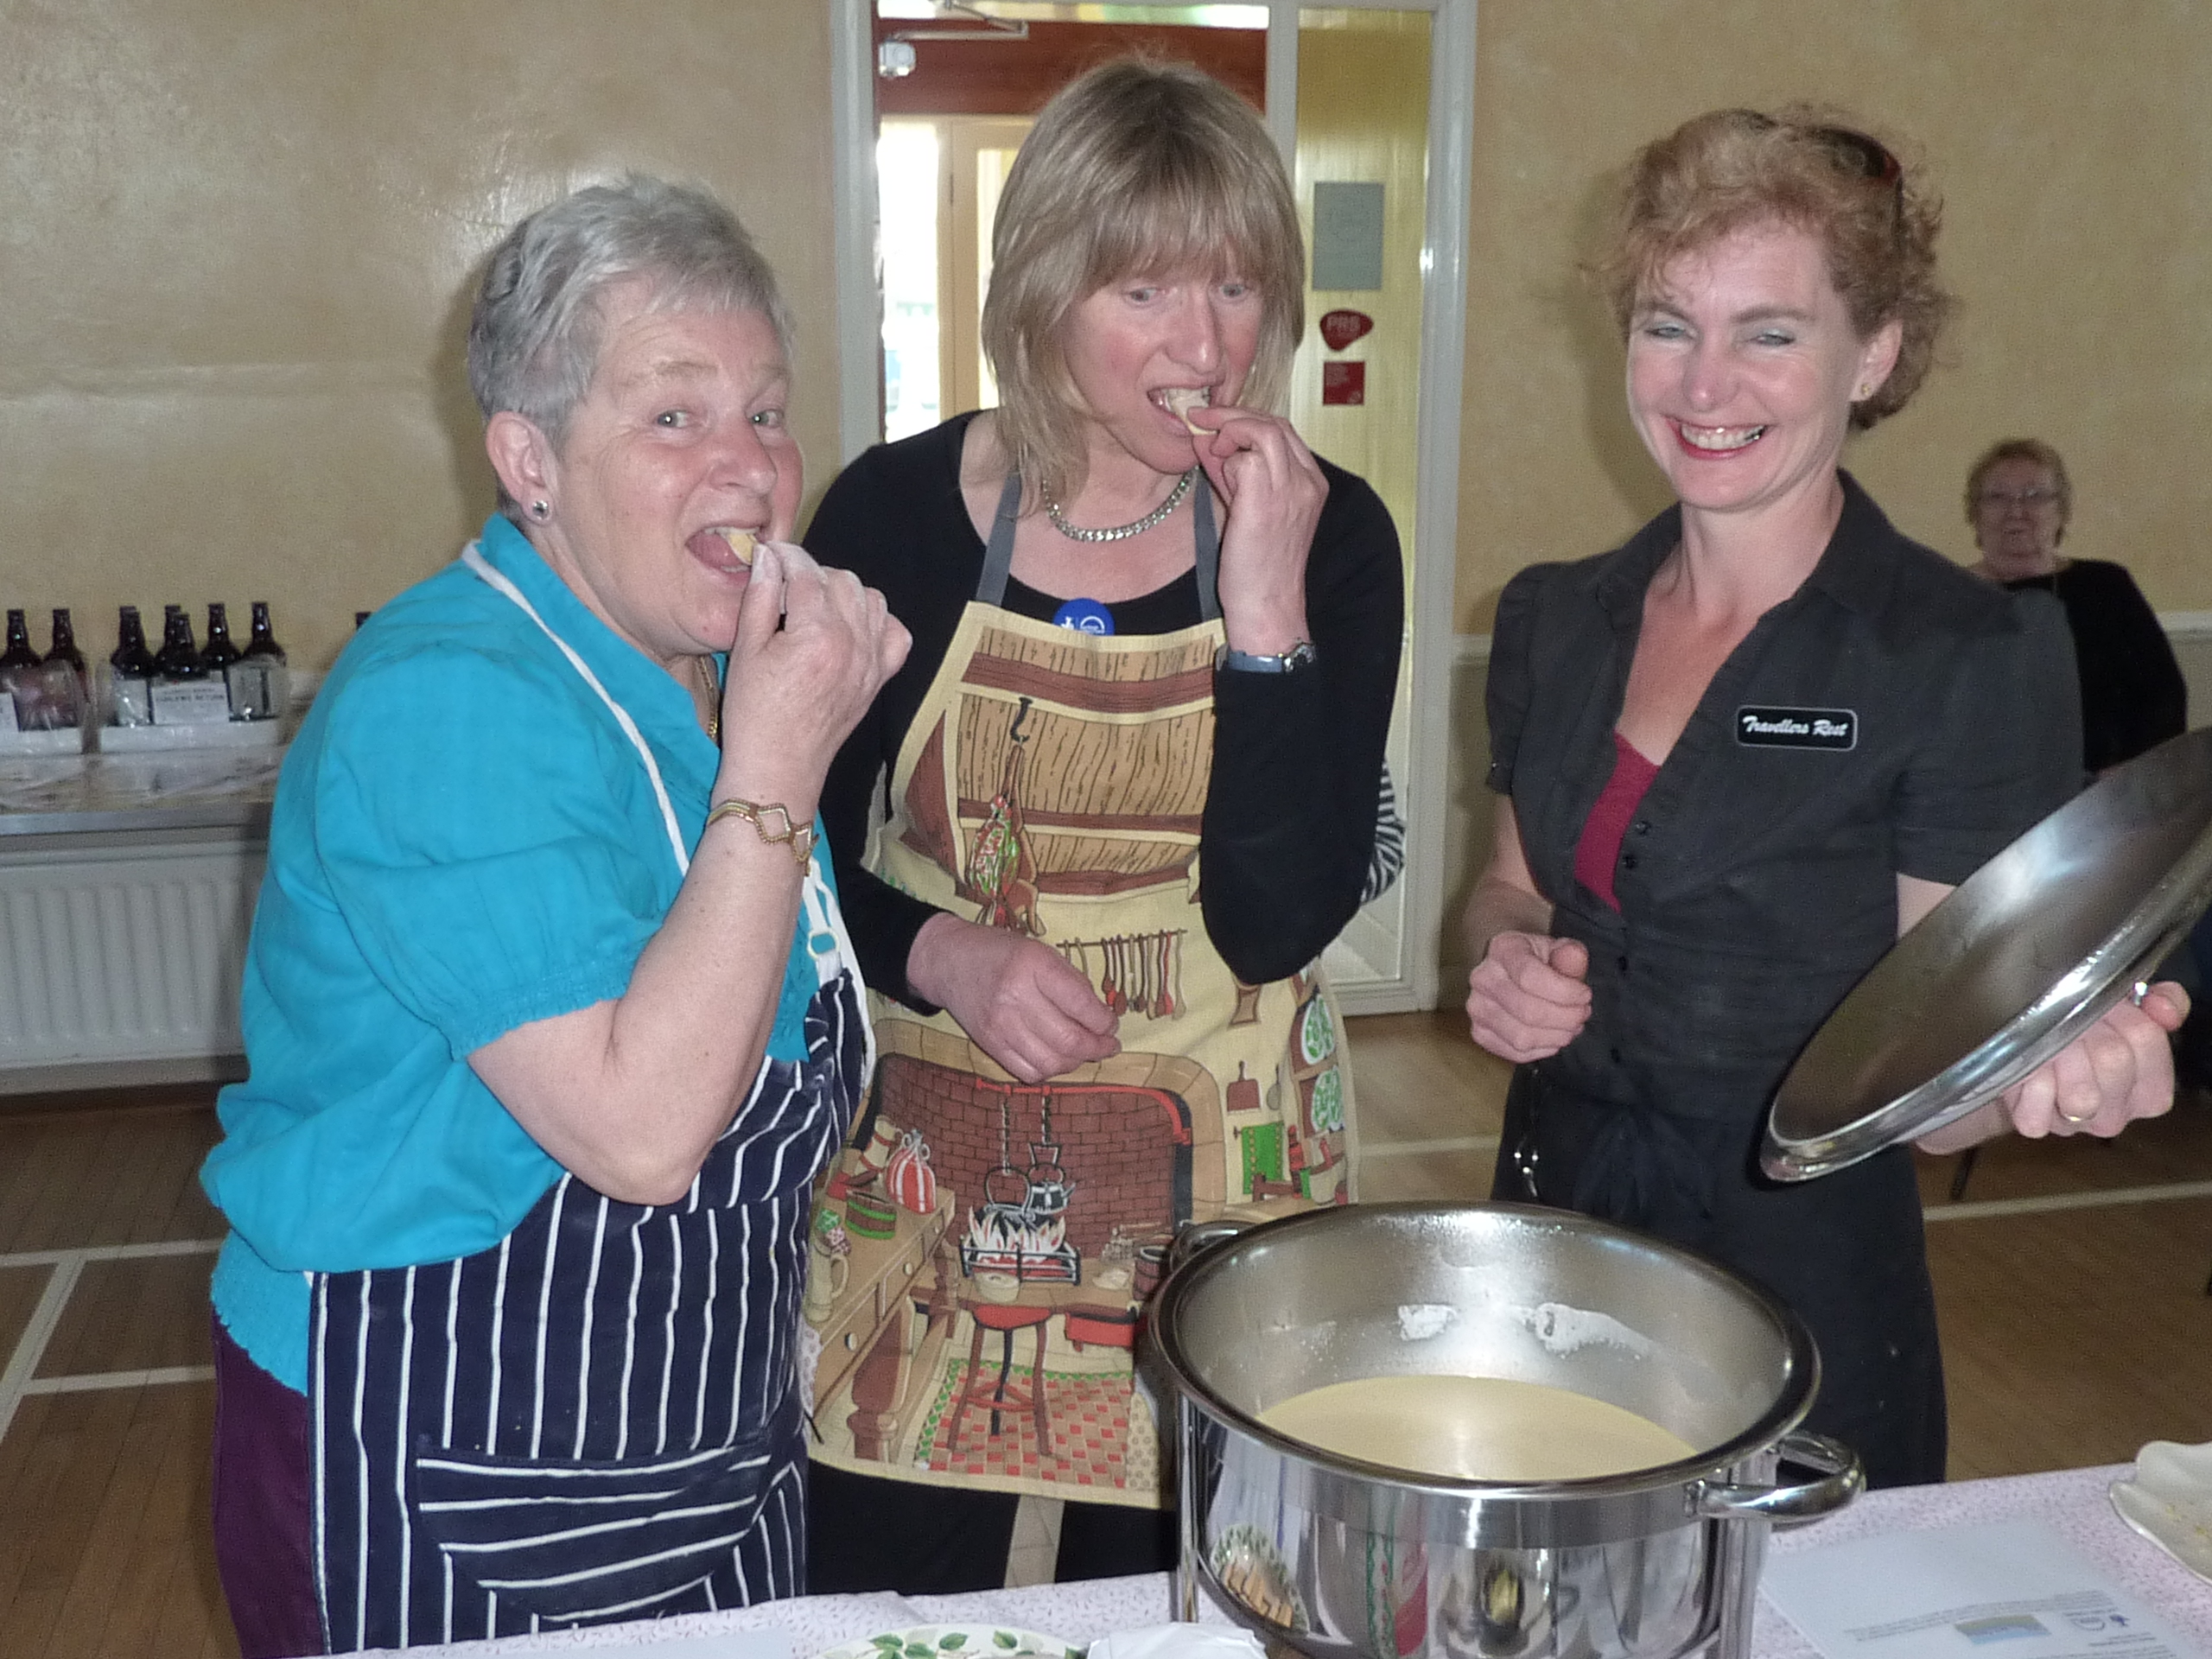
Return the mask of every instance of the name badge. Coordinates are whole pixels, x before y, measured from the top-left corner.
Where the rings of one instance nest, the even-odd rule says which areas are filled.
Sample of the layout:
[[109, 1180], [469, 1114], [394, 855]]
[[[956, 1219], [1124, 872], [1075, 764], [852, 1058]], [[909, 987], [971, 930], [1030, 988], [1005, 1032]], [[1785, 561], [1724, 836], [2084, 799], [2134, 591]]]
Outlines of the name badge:
[[1744, 706], [1736, 712], [1736, 735], [1738, 745], [1841, 751], [1853, 750], [1856, 746], [1857, 723], [1855, 710]]

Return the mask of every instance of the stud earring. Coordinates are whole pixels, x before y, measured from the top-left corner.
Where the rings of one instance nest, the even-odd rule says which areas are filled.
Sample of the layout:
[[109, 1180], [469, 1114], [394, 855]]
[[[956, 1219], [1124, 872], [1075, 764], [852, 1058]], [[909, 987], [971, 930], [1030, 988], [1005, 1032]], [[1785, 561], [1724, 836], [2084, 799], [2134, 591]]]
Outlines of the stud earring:
[[530, 508], [531, 514], [534, 518], [543, 521], [550, 515], [550, 505], [546, 501], [540, 499], [532, 502]]

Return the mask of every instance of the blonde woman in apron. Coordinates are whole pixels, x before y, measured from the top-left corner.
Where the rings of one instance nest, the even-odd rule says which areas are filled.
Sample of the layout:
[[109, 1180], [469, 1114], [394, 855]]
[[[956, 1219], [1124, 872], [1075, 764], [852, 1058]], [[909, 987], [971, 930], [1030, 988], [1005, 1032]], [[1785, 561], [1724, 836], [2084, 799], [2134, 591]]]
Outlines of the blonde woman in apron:
[[216, 1554], [245, 1655], [423, 1645], [707, 1610], [797, 1593], [804, 1581], [805, 1247], [813, 1180], [849, 1133], [873, 1054], [861, 982], [814, 830], [819, 785], [838, 744], [905, 652], [905, 632], [855, 582], [785, 544], [802, 483], [789, 429], [786, 328], [772, 274], [732, 215], [702, 192], [637, 177], [575, 194], [519, 224], [493, 256], [472, 324], [471, 366], [504, 502], [460, 560], [387, 603], [347, 645], [295, 741], [277, 795], [242, 1000], [250, 1077], [221, 1096], [225, 1135], [202, 1177], [232, 1225], [216, 1272]]
[[1255, 113], [1197, 72], [1122, 62], [1088, 73], [1042, 112], [1001, 198], [985, 330], [1002, 405], [862, 456], [830, 489], [808, 534], [811, 550], [882, 589], [917, 647], [840, 754], [823, 808], [876, 1015], [882, 1062], [865, 1118], [818, 1204], [808, 1316], [824, 1344], [814, 1394], [811, 1589], [948, 1591], [1000, 1584], [1018, 1498], [1065, 1499], [1059, 1576], [1107, 1575], [1165, 1565], [1172, 1531], [1161, 1478], [1160, 1409], [1139, 1374], [1141, 1311], [1176, 1226], [1220, 1214], [1263, 1217], [1353, 1197], [1353, 1104], [1337, 1014], [1315, 960], [1357, 907], [1376, 840], [1377, 791], [1402, 626], [1399, 548], [1386, 511], [1365, 484], [1314, 457], [1274, 407], [1301, 327], [1302, 250], [1287, 182]]

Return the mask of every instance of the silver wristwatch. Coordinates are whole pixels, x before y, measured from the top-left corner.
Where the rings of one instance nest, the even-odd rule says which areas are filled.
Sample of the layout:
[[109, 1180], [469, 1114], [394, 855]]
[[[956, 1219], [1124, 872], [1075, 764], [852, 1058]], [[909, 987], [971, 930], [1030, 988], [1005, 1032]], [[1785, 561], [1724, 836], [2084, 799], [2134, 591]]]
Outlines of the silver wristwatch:
[[1290, 674], [1309, 666], [1316, 660], [1316, 649], [1310, 641], [1300, 639], [1284, 653], [1247, 653], [1224, 645], [1217, 655], [1216, 666], [1242, 672], [1275, 674]]

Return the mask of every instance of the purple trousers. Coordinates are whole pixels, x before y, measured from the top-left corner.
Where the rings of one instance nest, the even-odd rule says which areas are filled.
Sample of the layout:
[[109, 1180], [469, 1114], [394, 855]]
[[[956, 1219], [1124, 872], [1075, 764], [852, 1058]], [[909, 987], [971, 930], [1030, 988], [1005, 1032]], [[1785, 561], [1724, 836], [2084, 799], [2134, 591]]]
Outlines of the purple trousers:
[[219, 1318], [213, 1320], [216, 1402], [213, 1447], [213, 1528], [218, 1569], [244, 1659], [284, 1659], [326, 1652], [313, 1566], [308, 1399], [264, 1371], [230, 1337]]

